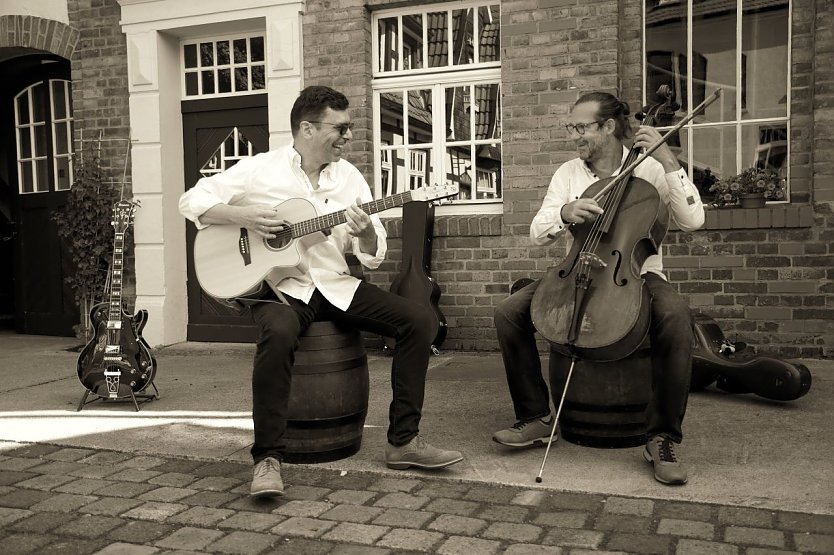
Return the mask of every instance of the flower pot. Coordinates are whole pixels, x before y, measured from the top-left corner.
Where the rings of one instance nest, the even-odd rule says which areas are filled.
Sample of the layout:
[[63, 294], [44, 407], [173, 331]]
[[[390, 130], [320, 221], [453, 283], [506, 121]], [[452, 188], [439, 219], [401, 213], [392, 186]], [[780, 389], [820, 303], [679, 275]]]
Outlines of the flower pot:
[[766, 204], [765, 198], [763, 193], [748, 193], [740, 195], [740, 203], [742, 208], [760, 208], [765, 206]]

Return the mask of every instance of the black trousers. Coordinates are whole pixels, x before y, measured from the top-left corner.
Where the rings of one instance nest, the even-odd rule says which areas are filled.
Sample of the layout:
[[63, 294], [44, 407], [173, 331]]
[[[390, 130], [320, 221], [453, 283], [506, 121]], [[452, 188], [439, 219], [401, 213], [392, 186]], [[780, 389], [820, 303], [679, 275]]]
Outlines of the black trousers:
[[[646, 281], [651, 297], [651, 319], [650, 330], [653, 391], [647, 412], [647, 432], [649, 436], [663, 435], [679, 442], [683, 439], [681, 428], [690, 389], [692, 350], [694, 341], [690, 308], [666, 280], [652, 273], [647, 273], [642, 276]], [[530, 306], [534, 293], [540, 282], [536, 281], [518, 291], [500, 303], [495, 310], [495, 324], [515, 414], [518, 420], [529, 420], [550, 414], [550, 394], [542, 375], [541, 364], [534, 335], [536, 331], [530, 316]], [[563, 384], [550, 384], [557, 392], [557, 400], [561, 395]]]
[[397, 343], [391, 369], [392, 399], [389, 410], [388, 442], [396, 446], [408, 443], [418, 432], [424, 396], [426, 373], [431, 352], [430, 348], [438, 329], [438, 319], [431, 309], [362, 281], [347, 311], [338, 310], [316, 290], [308, 304], [288, 296], [288, 304], [265, 302], [253, 304], [251, 308], [253, 319], [260, 329], [252, 376], [254, 439], [251, 453], [256, 463], [267, 457], [282, 459], [285, 446], [283, 438], [287, 424], [287, 414], [291, 383], [291, 370], [301, 334], [314, 320], [330, 320], [357, 329], [395, 338]]

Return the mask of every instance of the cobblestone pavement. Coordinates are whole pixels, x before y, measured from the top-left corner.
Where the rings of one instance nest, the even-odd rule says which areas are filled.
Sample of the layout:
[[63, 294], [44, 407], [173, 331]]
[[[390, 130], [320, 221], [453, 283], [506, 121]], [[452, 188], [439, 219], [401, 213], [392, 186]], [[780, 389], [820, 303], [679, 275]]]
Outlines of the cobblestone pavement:
[[286, 496], [273, 501], [252, 500], [247, 494], [252, 465], [34, 444], [0, 452], [0, 554], [92, 554], [209, 553], [255, 555], [275, 553], [311, 553], [370, 554], [424, 552], [451, 554], [506, 553], [510, 554], [671, 553], [678, 555], [737, 554], [834, 553], [834, 516], [642, 498], [573, 493], [457, 481], [410, 472], [399, 479], [371, 472], [343, 472], [304, 465], [284, 465]]

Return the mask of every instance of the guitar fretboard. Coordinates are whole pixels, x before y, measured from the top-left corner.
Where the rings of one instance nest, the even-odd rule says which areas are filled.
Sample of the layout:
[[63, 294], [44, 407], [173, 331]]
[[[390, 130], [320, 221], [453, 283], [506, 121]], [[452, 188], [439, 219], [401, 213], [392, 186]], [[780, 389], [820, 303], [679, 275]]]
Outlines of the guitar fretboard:
[[[323, 231], [346, 222], [345, 211], [340, 211], [295, 223], [290, 226], [291, 232], [293, 237], [299, 237], [320, 231]], [[406, 192], [390, 196], [374, 201], [358, 205], [362, 210], [369, 215], [400, 206], [412, 200], [412, 191], [406, 191]]]
[[122, 306], [121, 298], [123, 273], [124, 243], [125, 234], [116, 232], [114, 238], [114, 245], [111, 274], [109, 309], [108, 310], [108, 329], [107, 331], [108, 339], [107, 343], [111, 348], [120, 346], [120, 334]]

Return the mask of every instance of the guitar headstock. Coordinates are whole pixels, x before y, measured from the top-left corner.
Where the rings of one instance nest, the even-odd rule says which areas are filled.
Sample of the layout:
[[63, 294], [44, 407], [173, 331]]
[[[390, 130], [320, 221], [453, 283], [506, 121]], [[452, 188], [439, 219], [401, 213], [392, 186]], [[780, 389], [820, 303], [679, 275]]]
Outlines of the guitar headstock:
[[415, 201], [430, 201], [449, 197], [457, 195], [459, 192], [459, 188], [457, 184], [451, 183], [447, 183], [442, 185], [436, 185], [427, 186], [417, 189], [411, 191], [411, 198]]
[[121, 200], [114, 204], [111, 223], [114, 228], [116, 233], [125, 233], [128, 228], [132, 225], [136, 210], [140, 206], [140, 202], [137, 200]]

